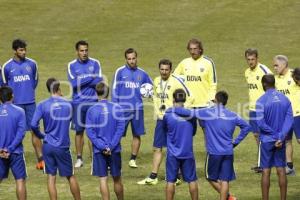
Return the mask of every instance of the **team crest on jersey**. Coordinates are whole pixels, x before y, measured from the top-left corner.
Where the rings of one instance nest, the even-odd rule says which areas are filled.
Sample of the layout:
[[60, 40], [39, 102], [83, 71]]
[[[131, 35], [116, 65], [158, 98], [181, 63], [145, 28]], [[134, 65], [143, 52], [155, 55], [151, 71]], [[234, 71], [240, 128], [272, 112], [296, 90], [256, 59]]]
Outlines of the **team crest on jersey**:
[[204, 68], [200, 68], [200, 72], [204, 72], [205, 69]]
[[288, 81], [287, 84], [290, 85], [291, 83], [291, 81]]
[[94, 66], [89, 66], [88, 69], [91, 73], [92, 72], [94, 71]]
[[170, 90], [171, 86], [169, 86], [171, 85], [167, 86], [167, 89]]
[[140, 81], [142, 80], [141, 76], [137, 76], [137, 80]]
[[31, 72], [31, 70], [32, 70], [30, 66], [26, 66], [26, 70], [29, 72]]
[[0, 114], [0, 116], [7, 116], [8, 114], [6, 109], [3, 109]]
[[256, 78], [258, 81], [260, 77], [258, 76], [256, 76]]

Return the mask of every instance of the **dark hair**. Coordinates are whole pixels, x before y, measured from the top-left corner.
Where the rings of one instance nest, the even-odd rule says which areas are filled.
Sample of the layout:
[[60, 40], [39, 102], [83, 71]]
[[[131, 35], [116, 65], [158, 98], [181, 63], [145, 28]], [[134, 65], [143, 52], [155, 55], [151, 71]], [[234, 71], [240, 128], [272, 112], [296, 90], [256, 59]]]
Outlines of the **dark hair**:
[[16, 51], [18, 48], [26, 48], [27, 45], [25, 41], [21, 39], [15, 39], [14, 41], [13, 39], [12, 45], [12, 49]]
[[189, 50], [190, 46], [190, 44], [197, 44], [199, 48], [201, 51], [201, 56], [204, 52], [204, 49], [202, 43], [199, 39], [198, 39], [193, 38], [189, 40], [187, 46], [187, 50]]
[[218, 104], [219, 103], [220, 103], [225, 106], [227, 104], [228, 98], [228, 93], [225, 91], [220, 91], [216, 93], [215, 98]]
[[295, 68], [292, 73], [292, 75], [293, 79], [294, 79], [298, 81], [300, 80], [300, 68]]
[[97, 84], [95, 90], [96, 88], [96, 92], [99, 97], [107, 98], [109, 94], [109, 88], [107, 84], [103, 82], [101, 82]]
[[88, 48], [88, 43], [86, 41], [82, 40], [78, 41], [75, 45], [75, 49], [77, 50], [80, 48], [78, 47], [82, 45], [83, 46], [87, 46]]
[[172, 69], [172, 62], [168, 59], [161, 59], [159, 62], [159, 66], [158, 64], [159, 70], [161, 65], [166, 65], [170, 66], [171, 71]]
[[129, 49], [126, 49], [124, 55], [126, 59], [127, 57], [127, 55], [133, 53], [135, 53], [136, 58], [137, 57], [137, 53], [135, 49], [131, 48], [127, 48]]
[[4, 87], [0, 87], [0, 100], [3, 104], [4, 103], [8, 101], [11, 101], [13, 97], [13, 92], [12, 88], [11, 88], [7, 86], [2, 86]]
[[249, 48], [245, 50], [245, 57], [247, 57], [249, 55], [255, 55], [257, 59], [258, 55], [258, 50], [254, 48]]
[[275, 88], [275, 79], [274, 75], [270, 74], [267, 74], [263, 76], [261, 81], [264, 88]]
[[186, 92], [182, 89], [176, 89], [173, 94], [173, 98], [176, 103], [184, 103], [186, 100]]
[[60, 83], [57, 79], [53, 78], [49, 78], [46, 82], [46, 86], [48, 90], [48, 92], [53, 93], [53, 94], [58, 92], [60, 88]]

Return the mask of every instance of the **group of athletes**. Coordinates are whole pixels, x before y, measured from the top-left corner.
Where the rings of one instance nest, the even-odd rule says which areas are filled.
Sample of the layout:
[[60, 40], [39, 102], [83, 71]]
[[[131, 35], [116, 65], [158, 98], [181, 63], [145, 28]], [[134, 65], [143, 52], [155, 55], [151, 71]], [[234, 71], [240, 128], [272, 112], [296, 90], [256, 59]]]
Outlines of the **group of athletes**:
[[[298, 101], [300, 97], [300, 68], [289, 69], [287, 56], [278, 55], [273, 58], [275, 77], [270, 69], [258, 61], [258, 53], [256, 49], [246, 49], [245, 56], [248, 66], [245, 72], [245, 77], [249, 87], [249, 123], [233, 112], [227, 109], [228, 94], [224, 91], [217, 92], [217, 82], [216, 69], [212, 60], [204, 55], [203, 43], [197, 39], [188, 40], [187, 48], [191, 57], [182, 60], [173, 72], [171, 60], [161, 59], [158, 65], [160, 76], [156, 77], [153, 82], [147, 72], [137, 65], [137, 51], [131, 47], [125, 51], [125, 65], [116, 69], [111, 88], [103, 78], [100, 61], [88, 56], [88, 42], [79, 40], [74, 46], [78, 57], [68, 64], [67, 75], [73, 92], [71, 101], [62, 97], [59, 80], [50, 77], [45, 84], [51, 96], [35, 105], [35, 90], [38, 84], [38, 70], [36, 62], [26, 56], [26, 42], [17, 38], [11, 45], [15, 56], [2, 65], [0, 83], [0, 182], [7, 177], [10, 168], [15, 178], [17, 199], [27, 199], [25, 181], [27, 176], [22, 142], [26, 131], [32, 131], [32, 141], [37, 157], [36, 169], [43, 169], [48, 176], [48, 190], [50, 199], [57, 199], [57, 193], [55, 184], [57, 171], [69, 181], [70, 189], [74, 199], [80, 199], [80, 189], [74, 173], [70, 148], [69, 126], [71, 121], [76, 134], [75, 138], [76, 160], [74, 167], [79, 169], [84, 163], [83, 158], [84, 130], [91, 142], [92, 156], [92, 175], [100, 178], [100, 192], [103, 199], [110, 199], [108, 187], [108, 172], [113, 176], [114, 190], [118, 200], [125, 199], [121, 175], [121, 138], [126, 135], [128, 125], [131, 124], [132, 136], [131, 153], [128, 164], [132, 168], [139, 168], [136, 161], [141, 144], [141, 136], [145, 134], [143, 100], [140, 89], [143, 84], [153, 84], [153, 105], [157, 118], [153, 142], [153, 156], [151, 173], [144, 179], [136, 183], [140, 185], [156, 185], [158, 181], [158, 172], [163, 156], [162, 149], [166, 146], [166, 199], [174, 199], [175, 185], [180, 184], [182, 179], [188, 183], [191, 199], [199, 199], [195, 158], [193, 150], [193, 137], [197, 131], [197, 121], [204, 132], [207, 155], [205, 166], [205, 174], [208, 181], [219, 194], [221, 200], [230, 200], [237, 199], [229, 191], [229, 182], [235, 179], [233, 163], [233, 149], [246, 137], [249, 132], [253, 132], [258, 145], [258, 165], [253, 168], [258, 173], [262, 173], [262, 196], [264, 200], [269, 199], [270, 176], [271, 168], [276, 167], [279, 180], [280, 194], [282, 200], [286, 199], [287, 184], [286, 175], [295, 175], [292, 157], [292, 134], [296, 133], [297, 139], [300, 143], [300, 105]], [[232, 138], [237, 125], [241, 130], [236, 138]], [[43, 133], [40, 128], [41, 119], [43, 123]]]

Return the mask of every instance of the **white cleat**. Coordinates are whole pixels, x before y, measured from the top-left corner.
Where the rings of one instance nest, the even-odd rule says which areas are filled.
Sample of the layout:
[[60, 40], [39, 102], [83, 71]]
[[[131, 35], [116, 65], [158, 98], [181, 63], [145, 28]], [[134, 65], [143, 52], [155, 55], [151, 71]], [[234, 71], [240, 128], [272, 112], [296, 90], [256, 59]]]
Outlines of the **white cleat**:
[[83, 166], [83, 161], [81, 159], [77, 159], [77, 160], [74, 166], [75, 168], [79, 168]]
[[138, 168], [138, 167], [135, 160], [130, 160], [128, 164], [129, 164], [129, 167], [134, 168]]

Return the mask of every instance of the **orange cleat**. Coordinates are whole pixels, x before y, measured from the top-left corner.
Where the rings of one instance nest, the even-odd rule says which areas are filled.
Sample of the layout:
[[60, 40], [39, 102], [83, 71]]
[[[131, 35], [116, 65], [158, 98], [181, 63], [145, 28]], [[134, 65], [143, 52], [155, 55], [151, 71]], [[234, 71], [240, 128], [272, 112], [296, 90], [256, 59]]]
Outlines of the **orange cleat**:
[[45, 166], [45, 164], [43, 160], [41, 161], [39, 161], [36, 165], [36, 169], [41, 170], [43, 170]]
[[227, 200], [237, 200], [237, 198], [232, 195], [229, 195], [229, 196]]

